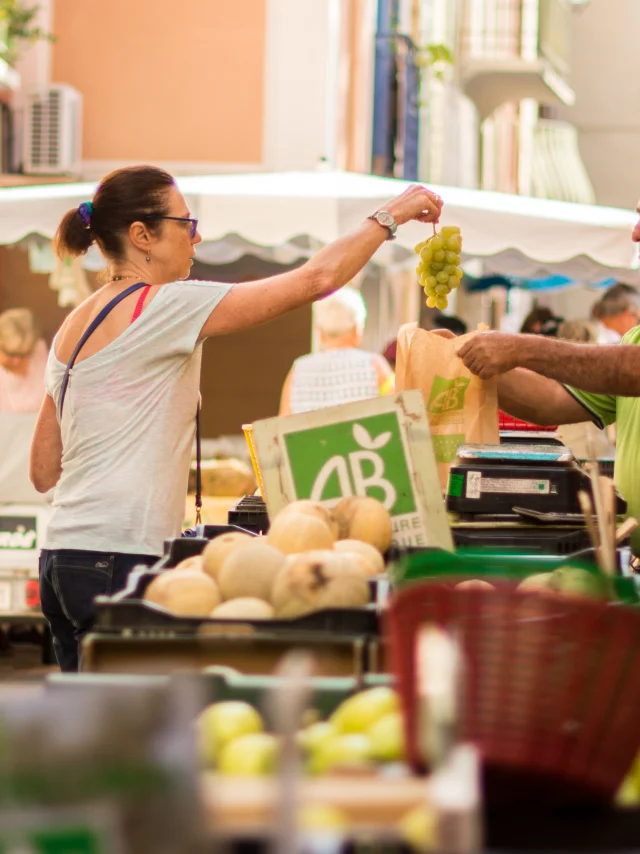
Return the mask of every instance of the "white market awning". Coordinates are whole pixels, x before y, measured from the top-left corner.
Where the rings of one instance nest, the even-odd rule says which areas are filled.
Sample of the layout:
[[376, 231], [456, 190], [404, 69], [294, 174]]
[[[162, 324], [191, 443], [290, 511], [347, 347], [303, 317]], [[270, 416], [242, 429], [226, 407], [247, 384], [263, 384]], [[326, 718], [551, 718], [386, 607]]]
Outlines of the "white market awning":
[[[640, 284], [637, 250], [631, 242], [631, 231], [638, 215], [630, 210], [584, 205], [475, 190], [435, 186], [445, 202], [443, 223], [459, 225], [463, 234], [465, 258], [484, 258], [486, 273], [497, 272], [518, 276], [561, 274], [587, 283], [613, 277]], [[178, 182], [194, 214], [200, 218], [200, 230], [204, 240], [219, 240], [232, 233], [261, 246], [279, 246], [300, 235], [308, 235], [324, 244], [338, 238], [408, 185], [402, 181], [352, 173], [321, 172], [236, 174], [181, 178]], [[91, 197], [96, 185], [87, 183], [0, 189], [0, 244], [14, 244], [31, 233], [52, 237], [63, 213]], [[431, 228], [413, 222], [400, 229], [397, 245], [411, 249]], [[388, 243], [382, 250], [380, 261], [391, 247]]]

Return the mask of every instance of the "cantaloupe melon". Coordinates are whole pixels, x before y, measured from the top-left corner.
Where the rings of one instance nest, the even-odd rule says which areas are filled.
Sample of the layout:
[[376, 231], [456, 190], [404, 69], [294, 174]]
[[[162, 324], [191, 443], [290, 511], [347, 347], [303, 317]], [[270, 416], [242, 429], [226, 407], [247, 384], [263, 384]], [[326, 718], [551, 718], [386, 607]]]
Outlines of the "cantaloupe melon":
[[312, 551], [305, 554], [291, 555], [276, 579], [272, 593], [272, 601], [277, 617], [291, 618], [324, 608], [343, 608], [364, 606], [369, 602], [370, 594], [368, 583], [361, 569], [352, 565], [345, 559], [346, 555], [341, 555], [332, 551]]
[[207, 616], [221, 601], [220, 593], [216, 584], [211, 578], [200, 570], [188, 569], [172, 569], [164, 572], [151, 581], [145, 592], [144, 600], [162, 606], [176, 615], [187, 616]]
[[331, 549], [335, 541], [335, 537], [328, 525], [318, 518], [312, 515], [291, 512], [276, 516], [272, 523], [267, 538], [270, 544], [285, 554], [298, 554], [306, 551], [322, 549]]
[[314, 516], [324, 522], [330, 529], [333, 533], [336, 539], [339, 535], [339, 526], [331, 509], [320, 503], [306, 499], [293, 502], [280, 511], [276, 518], [290, 513]]
[[477, 579], [470, 579], [459, 583], [455, 585], [455, 589], [475, 589], [496, 590], [495, 586], [483, 580]]
[[276, 577], [285, 563], [285, 555], [261, 538], [254, 538], [252, 541], [237, 548], [226, 558], [219, 573], [218, 580], [222, 597], [226, 600], [249, 597], [270, 601], [272, 588]]
[[360, 540], [373, 546], [382, 554], [386, 553], [392, 542], [392, 524], [390, 515], [381, 502], [369, 497], [361, 496], [354, 496], [342, 499], [334, 509], [334, 514], [340, 526], [340, 539], [351, 539]]
[[554, 593], [554, 577], [552, 572], [544, 572], [542, 573], [536, 573], [525, 578], [518, 586], [517, 590], [524, 591], [543, 592]]
[[201, 571], [203, 570], [203, 560], [201, 555], [197, 555], [186, 558], [176, 565], [175, 570], [191, 569]]
[[379, 551], [373, 546], [368, 543], [358, 540], [344, 539], [346, 540], [338, 540], [334, 545], [334, 550], [340, 553], [354, 553], [361, 557], [367, 567], [367, 574], [372, 577], [382, 574], [385, 570], [385, 564], [384, 559]]
[[254, 539], [251, 535], [240, 532], [230, 532], [222, 535], [215, 538], [208, 543], [203, 551], [202, 556], [203, 570], [217, 582], [221, 567], [227, 557], [237, 548], [250, 542]]
[[274, 615], [274, 609], [269, 603], [261, 599], [253, 597], [240, 597], [242, 598], [232, 599], [224, 602], [212, 611], [210, 616], [219, 619], [271, 619]]

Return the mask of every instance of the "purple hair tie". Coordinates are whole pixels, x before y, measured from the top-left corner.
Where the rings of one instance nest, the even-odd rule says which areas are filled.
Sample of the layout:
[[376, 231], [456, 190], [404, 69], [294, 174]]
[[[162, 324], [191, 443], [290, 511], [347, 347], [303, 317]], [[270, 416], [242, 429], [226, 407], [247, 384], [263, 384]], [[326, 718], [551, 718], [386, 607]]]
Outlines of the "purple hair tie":
[[92, 212], [93, 208], [92, 202], [88, 201], [80, 204], [78, 208], [78, 213], [83, 223], [86, 228], [90, 228]]

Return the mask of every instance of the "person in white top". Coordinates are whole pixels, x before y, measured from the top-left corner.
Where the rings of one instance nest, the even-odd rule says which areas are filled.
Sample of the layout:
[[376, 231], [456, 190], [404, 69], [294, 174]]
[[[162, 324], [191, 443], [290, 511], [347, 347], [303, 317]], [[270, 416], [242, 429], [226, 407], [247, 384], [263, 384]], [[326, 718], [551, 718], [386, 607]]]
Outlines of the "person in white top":
[[14, 308], [0, 314], [0, 413], [23, 413], [38, 412], [44, 393], [44, 376], [47, 357], [47, 348], [45, 343], [38, 335], [33, 314], [28, 308]]
[[279, 415], [294, 414], [374, 397], [391, 390], [392, 369], [382, 355], [360, 349], [367, 313], [365, 302], [360, 292], [352, 287], [346, 287], [336, 293], [316, 303], [313, 310], [314, 325], [320, 344], [320, 351], [308, 354], [296, 359], [284, 383]]
[[599, 300], [593, 305], [591, 315], [593, 320], [597, 322], [597, 343], [604, 345], [619, 344], [625, 334], [638, 325], [640, 317], [640, 295], [635, 287], [622, 283], [617, 283], [609, 288]]
[[[128, 573], [137, 564], [151, 565], [162, 553], [164, 539], [180, 535], [198, 402], [201, 349], [205, 338], [251, 328], [332, 293], [352, 279], [397, 227], [411, 220], [427, 224], [439, 220], [443, 200], [421, 185], [412, 185], [344, 237], [329, 245], [295, 271], [237, 286], [187, 280], [199, 241], [198, 225], [171, 175], [160, 169], [144, 166], [119, 169], [101, 181], [93, 199], [66, 213], [54, 240], [58, 256], [81, 256], [95, 241], [107, 261], [108, 281], [67, 316], [52, 345], [47, 368], [45, 394], [32, 445], [29, 476], [40, 493], [54, 488], [53, 511], [40, 561], [40, 592], [43, 611], [49, 622], [60, 667], [71, 672], [79, 667], [79, 643], [94, 621], [93, 599], [98, 594], [111, 594], [125, 585]], [[108, 315], [80, 350], [60, 413], [60, 395], [65, 368], [84, 332], [108, 303], [137, 283], [146, 283], [145, 289], [127, 295]]]

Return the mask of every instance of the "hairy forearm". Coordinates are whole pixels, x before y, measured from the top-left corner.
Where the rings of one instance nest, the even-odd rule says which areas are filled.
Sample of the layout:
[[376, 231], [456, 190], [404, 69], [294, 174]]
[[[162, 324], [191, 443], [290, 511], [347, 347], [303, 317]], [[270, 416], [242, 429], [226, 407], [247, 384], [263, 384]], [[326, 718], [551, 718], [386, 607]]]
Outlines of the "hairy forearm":
[[499, 405], [503, 411], [517, 418], [542, 426], [577, 423], [591, 419], [591, 414], [561, 385], [553, 380], [524, 369], [516, 369], [497, 377]]
[[557, 390], [562, 388], [554, 381], [522, 369], [516, 369], [497, 377], [499, 408], [512, 416], [542, 426], [555, 425], [565, 420], [560, 418]]
[[587, 392], [623, 396], [640, 396], [640, 347], [633, 345], [623, 345], [599, 347], [554, 340], [541, 336], [519, 336], [517, 359], [518, 365], [564, 384], [570, 385]]

